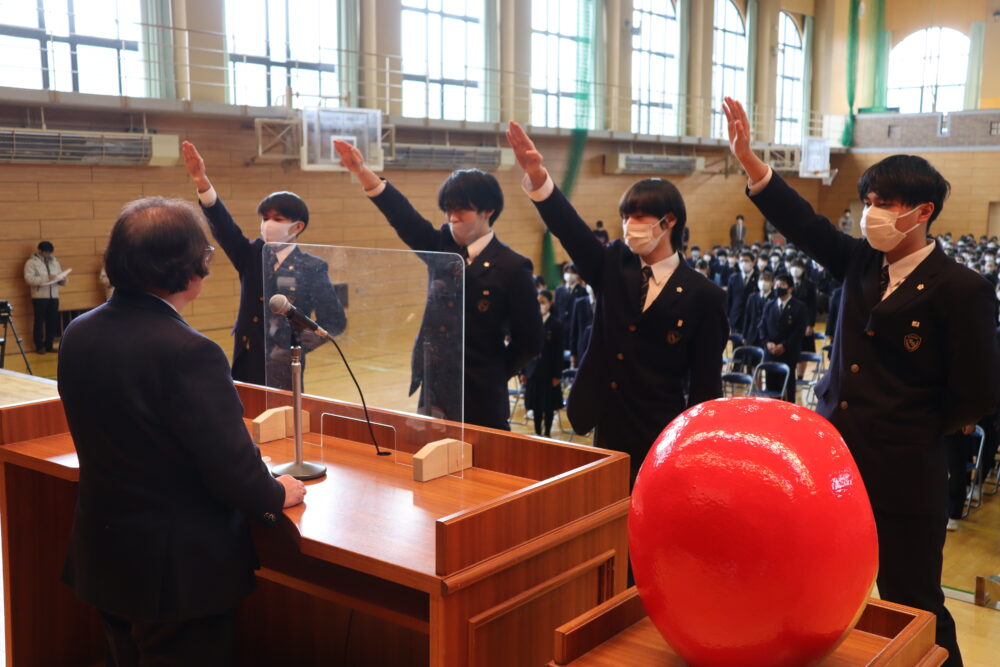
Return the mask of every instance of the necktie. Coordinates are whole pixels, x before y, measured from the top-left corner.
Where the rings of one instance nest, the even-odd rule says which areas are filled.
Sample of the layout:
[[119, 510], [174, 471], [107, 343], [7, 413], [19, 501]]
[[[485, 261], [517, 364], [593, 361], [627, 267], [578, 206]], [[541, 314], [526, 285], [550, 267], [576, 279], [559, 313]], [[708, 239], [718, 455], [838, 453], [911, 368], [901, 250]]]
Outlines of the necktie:
[[642, 282], [640, 292], [640, 309], [645, 310], [646, 299], [648, 294], [649, 282], [653, 274], [652, 270], [650, 266], [646, 266], [642, 268]]
[[886, 264], [881, 267], [880, 278], [880, 296], [884, 296], [886, 292], [889, 285], [889, 268], [887, 264]]
[[458, 252], [468, 264], [469, 257], [468, 246], [460, 246]]

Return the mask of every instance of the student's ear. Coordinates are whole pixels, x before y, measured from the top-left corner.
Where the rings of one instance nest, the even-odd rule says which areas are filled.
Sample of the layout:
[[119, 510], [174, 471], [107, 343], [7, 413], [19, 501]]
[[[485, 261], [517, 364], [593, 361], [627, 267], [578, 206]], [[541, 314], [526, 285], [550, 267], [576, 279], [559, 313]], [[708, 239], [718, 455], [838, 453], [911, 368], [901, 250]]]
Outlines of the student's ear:
[[480, 214], [484, 216], [484, 220], [485, 218], [489, 223], [491, 227], [492, 226], [493, 222], [489, 222], [493, 215], [494, 214], [494, 210], [488, 210], [484, 211], [479, 211]]
[[670, 231], [675, 225], [677, 221], [675, 213], [668, 213], [664, 218], [662, 224], [664, 224], [667, 231]]
[[920, 205], [918, 215], [918, 222], [923, 223], [927, 222], [933, 213], [935, 209], [935, 205], [931, 202], [926, 202]]
[[[301, 221], [297, 221], [293, 227], [293, 232], [296, 236], [301, 234], [306, 228], [306, 224]], [[299, 227], [295, 230], [296, 225]]]

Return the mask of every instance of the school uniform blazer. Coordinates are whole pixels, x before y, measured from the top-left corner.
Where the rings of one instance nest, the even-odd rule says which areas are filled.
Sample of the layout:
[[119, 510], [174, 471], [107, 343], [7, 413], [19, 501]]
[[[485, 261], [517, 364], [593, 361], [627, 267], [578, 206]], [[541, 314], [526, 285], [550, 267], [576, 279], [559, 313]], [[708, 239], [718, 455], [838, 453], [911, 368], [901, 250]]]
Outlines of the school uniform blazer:
[[[270, 252], [262, 238], [248, 239], [236, 223], [219, 196], [216, 201], [211, 207], [202, 206], [214, 236], [238, 273], [240, 281], [240, 299], [237, 317], [232, 329], [234, 340], [232, 363], [234, 379], [261, 385], [266, 385], [266, 365], [269, 351], [265, 349], [265, 325], [273, 316], [278, 329], [269, 344], [287, 347], [290, 342], [290, 329], [284, 317], [274, 317], [265, 302], [264, 283], [267, 279], [269, 296], [280, 293], [288, 297], [297, 309], [311, 317], [332, 336], [340, 335], [346, 327], [346, 315], [329, 277], [327, 262], [296, 247], [275, 271], [270, 267], [265, 273], [263, 256]], [[308, 352], [326, 341], [316, 336], [303, 336], [303, 349]]]
[[594, 309], [588, 295], [578, 299], [574, 302], [570, 327], [568, 348], [578, 361], [582, 358], [589, 343], [594, 317]]
[[[595, 290], [596, 308], [590, 343], [582, 360], [569, 397], [568, 415], [576, 432], [585, 433], [596, 427], [603, 431], [602, 440], [635, 456], [644, 456], [658, 433], [675, 417], [689, 406], [721, 396], [721, 356], [729, 332], [724, 291], [682, 260], [654, 302], [644, 312], [638, 299], [642, 280], [640, 259], [620, 239], [601, 246], [558, 187], [545, 200], [534, 203], [547, 227], [559, 238], [583, 278]], [[689, 395], [685, 397], [685, 384], [689, 382]]]
[[75, 319], [63, 334], [58, 363], [58, 387], [79, 459], [78, 497], [63, 578], [82, 600], [104, 611], [125, 617], [167, 621], [209, 615], [230, 609], [253, 588], [256, 559], [247, 517], [274, 523], [281, 515], [285, 491], [269, 472], [244, 425], [242, 405], [232, 381], [226, 357], [219, 346], [187, 325], [170, 305], [150, 295], [116, 289], [110, 301]]
[[766, 304], [776, 299], [773, 288], [766, 299], [757, 291], [750, 295], [748, 299], [744, 316], [744, 326], [741, 332], [744, 340], [743, 344], [765, 348], [765, 344], [760, 335], [760, 326]]
[[997, 405], [1000, 382], [1000, 356], [994, 336], [997, 318], [996, 298], [989, 284], [978, 275], [948, 258], [938, 245], [885, 301], [880, 300], [879, 276], [885, 255], [864, 241], [842, 233], [774, 173], [768, 185], [750, 200], [789, 240], [826, 268], [843, 286], [834, 335], [831, 368], [817, 386], [818, 412], [831, 421], [844, 437], [860, 469], [874, 507], [897, 513], [944, 515], [947, 504], [947, 463], [941, 436], [980, 419]]
[[[420, 332], [414, 346], [412, 359], [411, 394], [424, 382], [424, 343], [439, 340], [458, 325], [459, 308], [465, 307], [464, 344], [464, 422], [497, 428], [508, 428], [509, 404], [507, 393], [507, 380], [539, 354], [542, 346], [542, 323], [533, 279], [532, 262], [495, 237], [465, 270], [464, 304], [447, 296], [448, 287], [455, 283], [453, 275], [437, 275], [443, 271], [450, 274], [453, 263], [428, 262], [430, 288]], [[415, 251], [456, 253], [460, 250], [447, 224], [437, 229], [417, 212], [401, 192], [387, 181], [384, 191], [372, 199], [403, 242]], [[458, 358], [461, 335], [445, 340], [442, 363]]]
[[[777, 298], [769, 300], [764, 307], [763, 313], [760, 323], [759, 339], [765, 349], [766, 359], [780, 361], [789, 365], [790, 372], [794, 372], [794, 367], [797, 362], [806, 328], [808, 324], [808, 315], [807, 306], [793, 296], [785, 306]], [[767, 342], [783, 345], [785, 352], [779, 356], [766, 351]]]
[[744, 327], [744, 315], [748, 298], [757, 290], [758, 273], [755, 267], [752, 271], [748, 282], [744, 282], [742, 273], [738, 268], [729, 274], [727, 286], [727, 309], [730, 326], [734, 332], [740, 332]]

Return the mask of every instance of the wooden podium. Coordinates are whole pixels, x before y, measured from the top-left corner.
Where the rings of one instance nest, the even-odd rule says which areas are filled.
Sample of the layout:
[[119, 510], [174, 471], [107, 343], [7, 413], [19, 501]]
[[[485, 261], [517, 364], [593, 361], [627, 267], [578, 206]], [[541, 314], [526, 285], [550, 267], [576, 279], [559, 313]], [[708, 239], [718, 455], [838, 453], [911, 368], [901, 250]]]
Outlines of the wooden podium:
[[[646, 614], [636, 588], [633, 587], [557, 629], [555, 635], [554, 657], [548, 667], [618, 667], [622, 665], [641, 665], [665, 667], [684, 667], [685, 663], [666, 642]], [[947, 659], [947, 651], [934, 643], [936, 618], [932, 613], [880, 600], [870, 599], [856, 625], [830, 655], [820, 663], [820, 667], [937, 667]]]
[[[370, 409], [381, 444], [395, 447], [394, 457], [375, 457], [360, 406], [306, 396], [303, 400], [315, 432], [305, 435], [304, 458], [324, 462], [329, 474], [309, 484], [305, 505], [288, 509], [277, 527], [253, 526], [260, 563], [256, 590], [239, 608], [240, 665], [544, 665], [553, 658], [553, 630], [626, 589], [629, 457], [619, 452], [544, 441], [486, 428], [456, 424], [408, 414]], [[105, 641], [95, 612], [59, 582], [75, 504], [78, 462], [59, 399], [0, 408], [0, 508], [2, 520], [7, 665], [101, 664]], [[442, 437], [462, 438], [473, 445], [474, 466], [461, 477], [449, 476], [423, 483], [413, 481], [408, 458], [428, 441]], [[291, 400], [287, 393], [238, 383], [247, 418]], [[277, 464], [293, 459], [291, 439], [262, 445], [262, 452]]]

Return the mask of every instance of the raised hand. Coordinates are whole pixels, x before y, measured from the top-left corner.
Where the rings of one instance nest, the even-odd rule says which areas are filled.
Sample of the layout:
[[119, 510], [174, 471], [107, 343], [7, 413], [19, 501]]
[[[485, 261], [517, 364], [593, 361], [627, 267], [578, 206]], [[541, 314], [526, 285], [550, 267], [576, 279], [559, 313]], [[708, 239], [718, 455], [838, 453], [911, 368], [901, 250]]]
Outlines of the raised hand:
[[547, 177], [547, 173], [543, 166], [543, 157], [521, 126], [514, 121], [510, 121], [506, 136], [509, 144], [514, 151], [518, 163], [531, 180], [533, 189], [538, 189], [543, 185]]
[[752, 151], [750, 142], [751, 138], [751, 129], [747, 114], [741, 103], [730, 97], [724, 97], [723, 110], [726, 117], [729, 143], [731, 151], [746, 171], [751, 181], [755, 182], [765, 177], [768, 172], [767, 166]]
[[365, 165], [364, 158], [359, 149], [350, 143], [340, 140], [335, 139], [333, 142], [334, 147], [341, 159], [340, 164], [353, 173], [358, 173]]
[[194, 145], [187, 140], [182, 143], [182, 151], [184, 162], [190, 177], [197, 185], [199, 192], [205, 192], [211, 188], [211, 184], [207, 177], [205, 163]]

